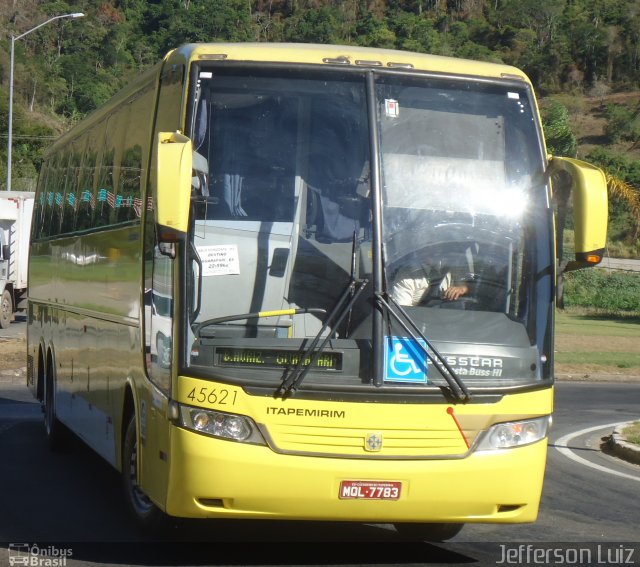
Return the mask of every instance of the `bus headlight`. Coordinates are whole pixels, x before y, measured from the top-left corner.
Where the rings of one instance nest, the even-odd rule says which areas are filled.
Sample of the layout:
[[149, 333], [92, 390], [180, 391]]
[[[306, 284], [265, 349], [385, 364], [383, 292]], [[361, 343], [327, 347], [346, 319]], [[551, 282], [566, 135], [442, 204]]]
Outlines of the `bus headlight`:
[[215, 437], [239, 442], [266, 445], [264, 439], [253, 420], [245, 416], [186, 406], [180, 406], [180, 418], [179, 425], [192, 431]]
[[484, 434], [478, 445], [477, 450], [490, 450], [503, 449], [528, 445], [544, 439], [547, 435], [550, 423], [551, 416], [527, 420], [497, 424], [490, 427]]

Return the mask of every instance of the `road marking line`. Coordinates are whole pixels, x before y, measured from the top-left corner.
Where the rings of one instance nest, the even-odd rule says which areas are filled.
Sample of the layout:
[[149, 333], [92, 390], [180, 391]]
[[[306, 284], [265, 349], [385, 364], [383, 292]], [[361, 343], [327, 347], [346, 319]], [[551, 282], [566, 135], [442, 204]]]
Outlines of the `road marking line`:
[[568, 442], [581, 435], [608, 428], [613, 428], [619, 425], [620, 421], [615, 423], [602, 425], [588, 428], [575, 432], [566, 435], [557, 440], [552, 446], [565, 456], [574, 461], [594, 469], [614, 475], [640, 482], [640, 477], [627, 474], [593, 463], [575, 454], [568, 446]]

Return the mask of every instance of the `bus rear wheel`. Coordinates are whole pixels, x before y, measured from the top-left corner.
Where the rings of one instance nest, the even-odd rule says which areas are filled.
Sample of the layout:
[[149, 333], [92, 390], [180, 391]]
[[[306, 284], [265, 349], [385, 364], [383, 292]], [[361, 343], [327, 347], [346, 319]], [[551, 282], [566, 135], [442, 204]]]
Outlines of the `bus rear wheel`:
[[70, 434], [69, 430], [58, 420], [56, 413], [55, 381], [51, 362], [48, 369], [44, 390], [44, 422], [46, 435], [50, 450], [55, 452], [62, 451], [69, 448]]
[[462, 530], [464, 523], [396, 523], [394, 526], [397, 532], [405, 538], [412, 540], [419, 541], [442, 542], [450, 539], [456, 536]]
[[122, 479], [126, 503], [131, 514], [141, 529], [151, 532], [157, 532], [165, 525], [166, 516], [141, 489], [138, 483], [138, 447], [135, 415], [132, 415], [127, 427], [124, 443], [123, 454]]

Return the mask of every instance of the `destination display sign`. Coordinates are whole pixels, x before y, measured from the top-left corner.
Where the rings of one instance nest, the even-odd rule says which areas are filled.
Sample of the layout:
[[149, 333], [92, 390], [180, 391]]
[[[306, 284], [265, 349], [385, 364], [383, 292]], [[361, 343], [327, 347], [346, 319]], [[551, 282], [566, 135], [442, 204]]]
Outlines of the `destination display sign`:
[[[270, 368], [289, 368], [294, 367], [300, 362], [301, 353], [293, 351], [247, 348], [216, 348], [216, 361], [219, 366], [237, 366]], [[312, 370], [335, 371], [342, 371], [342, 353], [330, 352], [322, 352], [312, 364], [313, 354], [309, 355], [303, 362], [304, 366], [311, 366]]]

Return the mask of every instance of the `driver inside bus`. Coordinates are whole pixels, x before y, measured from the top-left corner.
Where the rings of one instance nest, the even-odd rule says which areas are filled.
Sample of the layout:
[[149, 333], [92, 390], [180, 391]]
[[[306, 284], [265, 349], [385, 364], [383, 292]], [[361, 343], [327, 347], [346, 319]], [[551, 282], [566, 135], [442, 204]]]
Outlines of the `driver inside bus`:
[[476, 279], [470, 268], [472, 249], [468, 248], [464, 255], [463, 263], [449, 263], [443, 259], [427, 263], [416, 260], [402, 267], [395, 273], [390, 293], [391, 297], [399, 304], [403, 306], [416, 306], [434, 300], [449, 302], [455, 301], [471, 293], [471, 283]]

